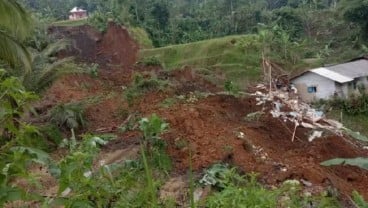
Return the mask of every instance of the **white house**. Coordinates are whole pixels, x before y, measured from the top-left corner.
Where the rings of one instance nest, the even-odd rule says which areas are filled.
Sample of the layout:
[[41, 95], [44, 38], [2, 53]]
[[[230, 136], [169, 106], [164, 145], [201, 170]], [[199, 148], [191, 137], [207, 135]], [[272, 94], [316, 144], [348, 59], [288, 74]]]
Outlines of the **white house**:
[[76, 20], [83, 19], [87, 18], [87, 11], [77, 7], [74, 7], [70, 12], [69, 19], [72, 20]]
[[358, 58], [349, 62], [341, 64], [313, 69], [307, 71], [292, 78], [291, 78], [290, 82], [298, 89], [298, 93], [302, 100], [308, 102], [312, 102], [321, 99], [328, 99], [334, 96], [338, 96], [343, 98], [347, 98], [353, 93], [359, 93], [358, 86], [362, 85], [368, 90], [368, 60], [365, 58]]

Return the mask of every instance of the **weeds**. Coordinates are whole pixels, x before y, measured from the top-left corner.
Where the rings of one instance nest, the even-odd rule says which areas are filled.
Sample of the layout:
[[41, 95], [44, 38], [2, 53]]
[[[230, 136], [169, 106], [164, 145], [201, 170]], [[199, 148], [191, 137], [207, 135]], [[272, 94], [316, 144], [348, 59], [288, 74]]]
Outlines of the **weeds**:
[[190, 149], [189, 150], [189, 192], [190, 206], [191, 208], [195, 208], [196, 206], [195, 200], [194, 197], [194, 180], [193, 176], [192, 159], [192, 153]]
[[177, 103], [177, 100], [174, 98], [166, 98], [165, 101], [164, 99], [160, 105], [161, 107], [165, 108], [169, 108]]
[[148, 156], [152, 161], [155, 164], [162, 170], [167, 171], [171, 168], [171, 163], [170, 159], [166, 153], [165, 154], [165, 149], [166, 145], [165, 141], [161, 139], [160, 135], [168, 129], [168, 124], [155, 114], [148, 118], [142, 118], [139, 122], [139, 127], [143, 134], [143, 138], [142, 143], [144, 147], [148, 154]]
[[234, 96], [239, 94], [239, 86], [237, 85], [233, 82], [229, 80], [227, 82], [226, 80], [224, 87], [225, 91], [231, 95], [235, 95]]
[[254, 207], [288, 207], [292, 208], [307, 207], [311, 204], [314, 204], [318, 207], [339, 207], [338, 202], [335, 198], [331, 197], [323, 196], [321, 198], [315, 197], [317, 198], [303, 196], [299, 181], [287, 181], [279, 188], [269, 190], [265, 188], [257, 182], [257, 178], [255, 174], [250, 174], [246, 177], [241, 176], [234, 168], [227, 168], [229, 166], [217, 164], [208, 169], [205, 176], [201, 181], [209, 185], [215, 186], [219, 191], [215, 193], [206, 200], [206, 207]]
[[155, 56], [151, 56], [147, 57], [144, 57], [139, 63], [139, 64], [143, 64], [145, 66], [162, 66], [162, 64], [160, 60]]
[[368, 208], [368, 201], [367, 203], [364, 199], [358, 192], [354, 191], [353, 194], [353, 200], [357, 208]]
[[153, 77], [147, 78], [144, 77], [140, 74], [135, 74], [133, 78], [133, 82], [132, 85], [125, 90], [124, 96], [130, 106], [132, 106], [137, 98], [143, 94], [150, 92], [164, 89], [167, 85], [167, 82], [158, 79]]
[[51, 110], [50, 115], [50, 121], [56, 125], [61, 128], [76, 129], [80, 128], [85, 126], [84, 114], [84, 110], [81, 104], [79, 103], [69, 103], [67, 104], [60, 104], [56, 106]]
[[95, 63], [91, 64], [90, 66], [88, 66], [87, 70], [91, 76], [96, 78], [97, 76], [98, 78], [99, 65]]

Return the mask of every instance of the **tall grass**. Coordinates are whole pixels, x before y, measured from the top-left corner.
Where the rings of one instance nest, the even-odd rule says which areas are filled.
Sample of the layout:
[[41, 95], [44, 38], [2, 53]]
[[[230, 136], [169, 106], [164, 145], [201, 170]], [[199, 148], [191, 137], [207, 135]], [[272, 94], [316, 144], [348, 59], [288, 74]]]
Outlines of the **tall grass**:
[[149, 165], [148, 162], [143, 145], [142, 143], [140, 148], [141, 150], [141, 154], [145, 172], [147, 183], [146, 191], [148, 192], [150, 203], [151, 207], [157, 207], [157, 200], [156, 193], [153, 176], [152, 174], [152, 170]]
[[237, 36], [230, 36], [185, 44], [168, 46], [162, 48], [148, 49], [140, 51], [140, 59], [142, 60], [148, 57], [157, 57], [166, 69], [170, 70], [187, 65], [196, 68], [204, 68], [212, 70], [219, 70], [223, 71], [227, 78], [235, 81], [250, 82], [257, 81], [260, 77], [261, 55], [259, 39], [254, 35], [239, 35]]
[[189, 149], [189, 188], [190, 206], [191, 208], [195, 208], [196, 206], [194, 198], [194, 181], [193, 177], [192, 160], [192, 153], [190, 147]]

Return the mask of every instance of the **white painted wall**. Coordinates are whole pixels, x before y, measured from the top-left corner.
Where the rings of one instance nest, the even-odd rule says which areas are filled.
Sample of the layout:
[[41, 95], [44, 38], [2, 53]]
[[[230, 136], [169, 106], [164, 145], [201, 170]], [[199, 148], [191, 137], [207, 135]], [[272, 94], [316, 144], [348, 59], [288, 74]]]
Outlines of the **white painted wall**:
[[[301, 76], [294, 79], [290, 82], [298, 89], [298, 93], [302, 100], [306, 101], [307, 102], [311, 102], [320, 99], [328, 99], [332, 96], [333, 96], [336, 90], [335, 83], [334, 81], [319, 75], [312, 72], [307, 72]], [[317, 88], [317, 92], [315, 93], [308, 93], [308, 87], [312, 87], [310, 86], [316, 86]]]

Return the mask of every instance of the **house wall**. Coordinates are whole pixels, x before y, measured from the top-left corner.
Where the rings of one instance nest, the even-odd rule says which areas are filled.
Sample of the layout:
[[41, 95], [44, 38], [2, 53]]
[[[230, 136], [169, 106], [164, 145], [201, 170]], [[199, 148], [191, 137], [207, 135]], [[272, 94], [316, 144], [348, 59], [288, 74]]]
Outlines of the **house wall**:
[[[302, 100], [306, 102], [311, 102], [320, 99], [328, 99], [333, 96], [337, 89], [334, 81], [321, 76], [317, 74], [311, 72], [307, 72], [301, 76], [291, 80], [291, 83], [295, 85], [295, 86], [298, 90], [298, 93]], [[314, 86], [318, 89], [316, 93], [309, 93], [308, 91], [308, 87], [311, 87]]]
[[80, 19], [87, 18], [87, 12], [73, 12], [75, 13], [71, 13], [71, 15], [69, 17], [70, 20], [76, 20]]
[[368, 77], [359, 77], [354, 80], [355, 84], [355, 89], [354, 86], [353, 82], [346, 83], [344, 91], [346, 94], [345, 98], [347, 98], [351, 95], [353, 94], [358, 95], [360, 94], [359, 90], [359, 86], [362, 85], [365, 87], [365, 91], [368, 92]]

